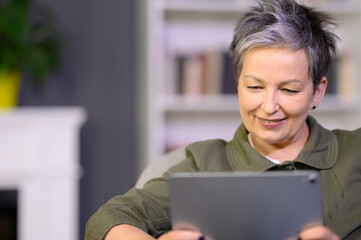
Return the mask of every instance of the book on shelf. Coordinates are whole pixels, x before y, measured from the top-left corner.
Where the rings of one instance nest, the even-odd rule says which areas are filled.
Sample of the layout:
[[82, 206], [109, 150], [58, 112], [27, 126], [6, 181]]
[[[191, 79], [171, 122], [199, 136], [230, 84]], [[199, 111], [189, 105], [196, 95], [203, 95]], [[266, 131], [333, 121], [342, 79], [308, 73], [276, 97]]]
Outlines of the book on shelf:
[[356, 90], [357, 88], [356, 83], [354, 83], [355, 76], [355, 61], [350, 54], [343, 54], [333, 59], [331, 64], [327, 75], [328, 83], [326, 91], [326, 94], [339, 96], [344, 97], [352, 96], [357, 94]]
[[[167, 76], [168, 94], [172, 95], [193, 96], [237, 94], [237, 83], [235, 79], [232, 59], [229, 52], [222, 50], [213, 49], [208, 51], [177, 54], [169, 56], [168, 67], [169, 74]], [[342, 54], [341, 56], [334, 58], [331, 64], [327, 75], [328, 83], [326, 94], [342, 96], [351, 96], [356, 94], [355, 71], [355, 61], [350, 54]]]
[[342, 55], [342, 57], [338, 59], [337, 86], [337, 94], [340, 96], [353, 96], [358, 95], [357, 89], [359, 89], [358, 85], [357, 70], [357, 66], [356, 61], [352, 54], [346, 53]]
[[169, 86], [168, 90], [170, 94], [181, 95], [199, 96], [206, 95], [235, 94], [237, 91], [237, 85], [233, 73], [233, 64], [229, 53], [221, 50], [209, 50], [209, 51], [189, 53], [185, 54], [177, 54], [169, 57], [168, 64], [171, 64], [167, 70], [171, 72], [167, 74], [168, 78], [167, 81]]
[[327, 74], [327, 78], [328, 82], [326, 90], [326, 94], [337, 94], [338, 83], [339, 73], [339, 58], [334, 58], [331, 63]]

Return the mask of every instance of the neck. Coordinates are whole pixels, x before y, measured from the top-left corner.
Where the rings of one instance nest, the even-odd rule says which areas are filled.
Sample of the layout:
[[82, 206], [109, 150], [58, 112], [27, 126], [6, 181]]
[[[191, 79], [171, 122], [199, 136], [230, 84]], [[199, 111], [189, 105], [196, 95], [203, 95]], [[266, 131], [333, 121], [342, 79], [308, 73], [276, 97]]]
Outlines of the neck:
[[263, 141], [256, 137], [251, 134], [252, 141], [255, 148], [262, 154], [270, 158], [278, 160], [282, 163], [286, 161], [291, 161], [295, 160], [307, 142], [309, 137], [309, 129], [307, 124], [305, 123], [304, 129], [300, 133], [299, 135], [280, 143], [271, 143]]

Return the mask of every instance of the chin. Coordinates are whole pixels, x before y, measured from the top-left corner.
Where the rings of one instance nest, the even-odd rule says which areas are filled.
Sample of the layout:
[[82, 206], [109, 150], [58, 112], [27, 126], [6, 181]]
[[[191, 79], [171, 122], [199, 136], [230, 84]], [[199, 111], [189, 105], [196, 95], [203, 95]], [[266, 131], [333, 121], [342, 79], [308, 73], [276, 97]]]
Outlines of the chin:
[[285, 141], [285, 137], [283, 136], [264, 136], [262, 137], [263, 136], [259, 137], [260, 140], [270, 144], [276, 144], [281, 143]]

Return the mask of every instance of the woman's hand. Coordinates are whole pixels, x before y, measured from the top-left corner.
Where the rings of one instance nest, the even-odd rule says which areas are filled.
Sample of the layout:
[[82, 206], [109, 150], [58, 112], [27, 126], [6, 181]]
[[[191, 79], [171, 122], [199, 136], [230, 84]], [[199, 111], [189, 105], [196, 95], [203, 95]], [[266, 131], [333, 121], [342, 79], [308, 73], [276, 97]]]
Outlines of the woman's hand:
[[124, 239], [131, 240], [154, 240], [156, 239], [152, 237], [140, 229], [134, 226], [126, 224], [122, 224], [114, 227], [109, 230], [104, 239], [105, 240], [120, 240]]
[[162, 240], [205, 240], [205, 239], [201, 233], [195, 231], [183, 230], [172, 230], [162, 235], [157, 239]]
[[[132, 240], [155, 240], [155, 239], [146, 233], [139, 229], [134, 226], [126, 224], [122, 224], [114, 227], [106, 234], [105, 239], [106, 240], [119, 240], [123, 239]], [[195, 231], [179, 230], [172, 230], [160, 236], [158, 239], [163, 240], [205, 240], [201, 233]]]
[[325, 226], [317, 225], [318, 226], [311, 227], [304, 230], [300, 233], [298, 239], [305, 240], [340, 240], [340, 238], [338, 236]]

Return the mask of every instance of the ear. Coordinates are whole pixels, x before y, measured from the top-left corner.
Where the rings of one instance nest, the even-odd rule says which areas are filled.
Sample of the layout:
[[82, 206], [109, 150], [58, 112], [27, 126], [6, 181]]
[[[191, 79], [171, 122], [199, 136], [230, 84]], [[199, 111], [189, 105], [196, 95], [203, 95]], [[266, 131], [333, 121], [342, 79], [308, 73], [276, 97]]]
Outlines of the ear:
[[312, 102], [310, 108], [311, 109], [318, 106], [323, 98], [325, 94], [327, 86], [328, 81], [327, 80], [326, 76], [323, 76], [320, 82], [316, 88], [314, 93]]

